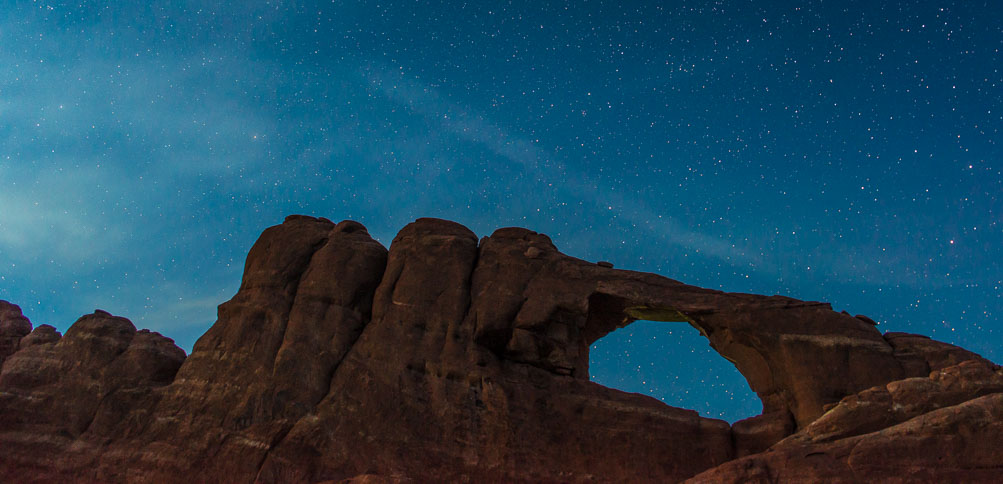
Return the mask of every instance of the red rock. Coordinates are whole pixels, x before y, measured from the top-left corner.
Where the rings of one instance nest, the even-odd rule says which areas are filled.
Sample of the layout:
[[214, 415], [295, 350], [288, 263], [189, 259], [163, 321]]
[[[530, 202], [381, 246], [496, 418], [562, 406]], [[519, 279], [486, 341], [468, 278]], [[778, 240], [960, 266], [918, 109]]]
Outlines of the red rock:
[[736, 457], [740, 457], [761, 452], [794, 432], [795, 424], [789, 412], [781, 411], [782, 412], [767, 413], [741, 420], [731, 425]]
[[168, 339], [151, 332], [138, 333], [130, 321], [101, 311], [79, 318], [60, 340], [53, 328], [43, 325], [24, 338], [22, 348], [5, 361], [0, 372], [0, 427], [6, 431], [0, 436], [0, 451], [4, 456], [0, 469], [0, 480], [11, 482], [28, 482], [27, 476], [38, 482], [50, 482], [79, 477], [84, 480], [94, 480], [91, 470], [109, 439], [139, 431], [145, 424], [155, 398], [154, 389], [170, 382], [186, 355]]
[[923, 413], [902, 423], [861, 435], [820, 443], [808, 443], [798, 440], [783, 441], [766, 452], [739, 459], [697, 475], [686, 482], [741, 483], [758, 481], [781, 482], [858, 482], [862, 480], [880, 482], [999, 482], [999, 466], [1003, 459], [1003, 442], [998, 438], [1003, 429], [1003, 393], [993, 393], [955, 405]]
[[933, 340], [928, 337], [920, 335], [896, 332], [889, 332], [883, 336], [893, 348], [896, 359], [900, 361], [910, 375], [915, 376], [924, 376], [929, 372], [956, 365], [963, 361], [975, 359], [991, 364], [976, 354], [953, 345]]
[[816, 443], [829, 441], [875, 431], [903, 422], [940, 408], [949, 407], [993, 393], [1003, 393], [1003, 370], [988, 362], [979, 359], [965, 361], [955, 366], [935, 371], [927, 377], [918, 377], [895, 381], [879, 387], [874, 387], [844, 398], [834, 407], [788, 440]]
[[24, 317], [19, 306], [4, 301], [0, 301], [0, 365], [12, 354], [18, 350], [20, 340], [32, 331], [32, 326], [28, 319]]
[[62, 336], [52, 325], [42, 324], [37, 327], [21, 339], [19, 344], [19, 348], [22, 349], [35, 345], [53, 343], [58, 342]]
[[[15, 306], [0, 304], [0, 328], [18, 336], [0, 372], [0, 480], [188, 483], [193, 477], [206, 482], [674, 482], [693, 476], [699, 481], [893, 478], [895, 472], [932, 479], [979, 480], [1000, 450], [980, 441], [999, 429], [1000, 372], [992, 363], [962, 349], [913, 335], [879, 333], [869, 318], [833, 312], [828, 304], [704, 289], [655, 275], [620, 270], [562, 255], [547, 236], [519, 228], [504, 228], [480, 240], [464, 226], [443, 220], [422, 218], [401, 230], [387, 251], [356, 222], [294, 216], [264, 232], [249, 253], [239, 292], [219, 308], [219, 318], [187, 358], [170, 340], [101, 311], [80, 319], [63, 338], [45, 324], [29, 334]], [[733, 362], [764, 402], [764, 414], [731, 425], [642, 396], [606, 388], [589, 381], [588, 352], [593, 341], [640, 318], [696, 326], [718, 352]], [[934, 465], [931, 451], [949, 454]]]
[[878, 326], [878, 323], [869, 317], [865, 315], [857, 314], [859, 315], [855, 315], [855, 317], [865, 322], [874, 326]]

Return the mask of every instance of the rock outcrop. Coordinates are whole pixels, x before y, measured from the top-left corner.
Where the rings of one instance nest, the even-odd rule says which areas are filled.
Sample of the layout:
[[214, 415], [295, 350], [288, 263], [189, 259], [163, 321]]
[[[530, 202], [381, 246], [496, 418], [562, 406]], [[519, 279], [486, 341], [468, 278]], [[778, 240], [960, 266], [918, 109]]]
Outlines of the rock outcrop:
[[736, 460], [702, 473], [686, 482], [698, 483], [795, 482], [999, 482], [1003, 466], [1003, 445], [999, 437], [1003, 429], [1003, 369], [972, 360], [934, 372], [927, 378], [911, 378], [868, 389], [844, 399], [818, 420], [764, 452]]
[[21, 340], [32, 331], [32, 326], [29, 320], [23, 316], [21, 309], [18, 306], [5, 301], [0, 301], [0, 364], [19, 349]]
[[90, 470], [106, 445], [121, 442], [142, 430], [152, 417], [151, 409], [159, 397], [158, 389], [170, 384], [185, 358], [184, 352], [169, 339], [147, 330], [137, 331], [130, 321], [98, 310], [81, 318], [61, 337], [51, 326], [41, 325], [19, 340], [20, 349], [4, 361], [0, 377], [0, 477], [3, 482], [53, 482], [71, 479], [95, 480]]
[[[423, 218], [402, 229], [387, 251], [357, 222], [294, 216], [264, 232], [249, 253], [239, 293], [219, 307], [218, 321], [197, 343], [188, 358], [171, 340], [101, 311], [82, 317], [62, 337], [49, 325], [33, 328], [16, 306], [0, 301], [0, 480], [24, 482], [319, 482], [352, 479], [356, 482], [625, 482], [720, 481], [893, 478], [908, 480], [992, 480], [1001, 469], [1003, 446], [995, 437], [1003, 427], [1003, 370], [969, 351], [915, 335], [879, 332], [870, 318], [834, 312], [828, 304], [704, 289], [655, 275], [615, 269], [566, 256], [544, 235], [520, 228], [504, 228], [480, 240], [463, 225]], [[638, 319], [678, 322], [696, 327], [719, 353], [736, 365], [763, 402], [763, 414], [731, 425], [639, 395], [606, 388], [588, 381], [588, 349], [595, 340]]]

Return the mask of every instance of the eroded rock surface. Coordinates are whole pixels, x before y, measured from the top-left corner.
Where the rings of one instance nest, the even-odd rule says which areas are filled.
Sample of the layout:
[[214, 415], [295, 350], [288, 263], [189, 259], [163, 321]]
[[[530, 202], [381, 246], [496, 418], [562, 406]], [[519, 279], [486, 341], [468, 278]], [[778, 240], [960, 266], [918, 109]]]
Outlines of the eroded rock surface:
[[999, 436], [1003, 428], [1003, 371], [998, 367], [972, 361], [935, 372], [928, 378], [913, 378], [870, 389], [844, 399], [834, 408], [805, 429], [773, 446], [769, 451], [742, 458], [704, 472], [687, 481], [695, 483], [799, 482], [998, 482], [1003, 471], [1003, 448]]
[[[904, 472], [918, 478], [979, 480], [999, 461], [1001, 445], [982, 439], [1000, 427], [1000, 368], [970, 352], [917, 335], [879, 332], [870, 318], [834, 312], [828, 304], [704, 289], [655, 275], [614, 269], [611, 264], [587, 262], [561, 254], [546, 235], [509, 227], [481, 239], [459, 223], [422, 218], [401, 230], [387, 251], [357, 222], [294, 216], [265, 231], [249, 252], [239, 293], [219, 307], [219, 319], [187, 356], [166, 337], [135, 329], [128, 320], [99, 311], [78, 320], [62, 338], [50, 325], [33, 329], [15, 305], [0, 302], [0, 480], [127, 482], [355, 482], [671, 482], [693, 477], [698, 480], [855, 479]], [[674, 322], [696, 326], [720, 354], [734, 363], [763, 401], [764, 414], [731, 425], [645, 397], [603, 387], [588, 380], [588, 349], [595, 340], [638, 319]], [[901, 456], [934, 451], [948, 453], [936, 466]]]
[[19, 306], [5, 301], [0, 301], [0, 365], [8, 357], [18, 350], [21, 339], [30, 333], [32, 329], [30, 321], [23, 315]]
[[157, 391], [169, 384], [185, 358], [184, 352], [169, 339], [146, 330], [138, 331], [129, 320], [99, 310], [74, 322], [63, 338], [51, 326], [42, 325], [24, 336], [19, 343], [20, 349], [4, 361], [0, 377], [0, 480], [7, 482], [53, 482], [71, 479], [93, 479], [92, 470], [108, 442], [120, 442], [144, 429], [152, 417], [150, 410], [161, 394]]

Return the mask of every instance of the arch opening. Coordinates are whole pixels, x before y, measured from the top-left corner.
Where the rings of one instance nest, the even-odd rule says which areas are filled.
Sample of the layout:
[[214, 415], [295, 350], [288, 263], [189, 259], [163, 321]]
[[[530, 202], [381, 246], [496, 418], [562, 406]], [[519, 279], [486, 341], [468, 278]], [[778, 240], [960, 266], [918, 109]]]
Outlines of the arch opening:
[[[695, 410], [703, 417], [722, 419], [731, 423], [760, 414], [763, 409], [761, 401], [735, 366], [715, 351], [699, 330], [687, 323], [637, 320], [611, 332], [592, 342], [589, 348], [589, 380], [604, 386], [656, 398], [671, 406]], [[658, 319], [681, 319], [659, 317]]]

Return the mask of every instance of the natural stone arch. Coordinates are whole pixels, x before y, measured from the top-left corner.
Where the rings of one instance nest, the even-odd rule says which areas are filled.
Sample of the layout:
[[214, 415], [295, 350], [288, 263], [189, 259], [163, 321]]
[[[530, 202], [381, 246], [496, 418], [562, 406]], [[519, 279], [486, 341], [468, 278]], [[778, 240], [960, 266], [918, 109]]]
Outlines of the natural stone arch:
[[[798, 425], [805, 425], [819, 416], [823, 406], [861, 388], [843, 388], [846, 381], [874, 383], [901, 377], [902, 369], [892, 356], [892, 349], [873, 326], [858, 318], [832, 311], [828, 304], [801, 301], [779, 296], [770, 297], [720, 292], [693, 287], [653, 275], [625, 272], [599, 282], [600, 289], [589, 296], [588, 316], [581, 344], [589, 344], [613, 330], [639, 319], [659, 321], [683, 321], [697, 328], [719, 354], [734, 364], [763, 402], [765, 414], [772, 414], [774, 419], [785, 418], [788, 413]], [[844, 372], [846, 377], [832, 380], [814, 378], [824, 371]]]
[[709, 340], [694, 327], [686, 322], [662, 321], [639, 319], [624, 327], [613, 331], [592, 343], [589, 349], [589, 380], [612, 389], [639, 394], [653, 398], [671, 406], [695, 411], [704, 418], [720, 419], [732, 423], [762, 414], [762, 400], [753, 392], [745, 378], [734, 365], [710, 346]]
[[[464, 226], [441, 220], [421, 219], [401, 230], [387, 251], [355, 223], [291, 216], [284, 224], [266, 230], [249, 254], [239, 294], [220, 308], [219, 319], [185, 359], [166, 337], [134, 330], [126, 320], [98, 312], [79, 321], [60, 339], [27, 334], [19, 312], [0, 303], [0, 336], [17, 336], [16, 351], [4, 360], [0, 380], [1, 475], [48, 481], [118, 482], [137, 475], [142, 481], [185, 483], [195, 474], [205, 481], [320, 482], [376, 474], [426, 481], [525, 482], [678, 482], [711, 468], [725, 469], [697, 481], [818, 478], [859, 479], [861, 469], [885, 480], [916, 469], [935, 480], [992, 480], [1000, 420], [1000, 398], [980, 397], [950, 411], [944, 407], [998, 387], [998, 367], [965, 350], [915, 335], [878, 333], [869, 319], [832, 311], [828, 304], [702, 289], [652, 274], [619, 270], [560, 254], [547, 237], [524, 229], [502, 229], [480, 240]], [[767, 413], [732, 425], [589, 382], [581, 346], [640, 317], [675, 320], [681, 316], [704, 331], [713, 348], [733, 361], [765, 403]], [[765, 453], [721, 467], [726, 462], [768, 446], [791, 433], [795, 423], [804, 430]], [[915, 453], [947, 448], [943, 462], [916, 465]], [[906, 412], [892, 411], [891, 393], [902, 390], [923, 400], [909, 399]], [[880, 440], [898, 422], [896, 446]], [[109, 330], [128, 339], [112, 338], [121, 352], [106, 349]], [[957, 382], [986, 381], [958, 394]], [[835, 446], [815, 441], [836, 436]]]
[[588, 297], [588, 309], [585, 327], [580, 344], [582, 349], [579, 361], [576, 367], [576, 376], [588, 379], [588, 349], [591, 345], [611, 332], [629, 325], [639, 320], [686, 323], [694, 327], [706, 338], [705, 332], [691, 319], [679, 311], [669, 307], [661, 308], [652, 308], [644, 306], [632, 305], [629, 299], [605, 293], [595, 292]]
[[638, 321], [648, 321], [689, 325], [699, 332], [716, 354], [731, 363], [745, 379], [745, 383], [759, 401], [762, 410], [757, 414], [751, 415], [747, 422], [737, 424], [740, 434], [745, 426], [753, 435], [738, 438], [751, 441], [750, 445], [758, 449], [776, 441], [793, 432], [794, 426], [789, 412], [785, 409], [767, 408], [765, 402], [747, 375], [768, 373], [768, 367], [755, 351], [751, 351], [733, 343], [729, 347], [730, 352], [722, 352], [714, 343], [718, 338], [712, 339], [698, 320], [670, 305], [640, 298], [628, 298], [607, 292], [596, 291], [588, 296], [588, 314], [579, 351], [581, 355], [576, 367], [583, 370], [575, 374], [580, 378], [589, 379], [589, 362], [591, 347], [594, 343], [616, 330], [624, 328]]

